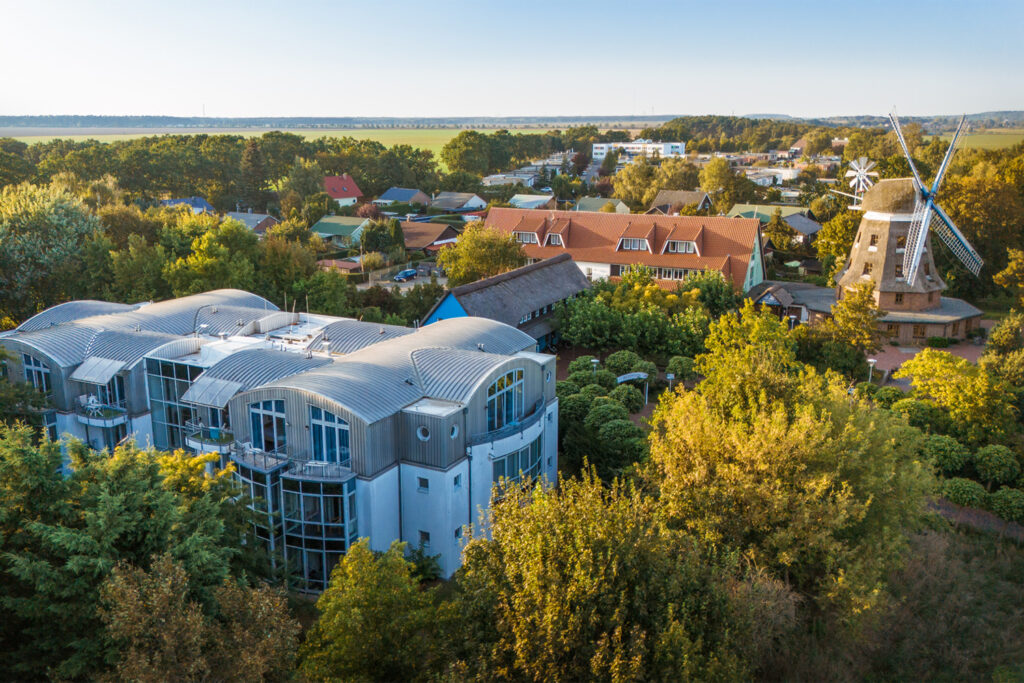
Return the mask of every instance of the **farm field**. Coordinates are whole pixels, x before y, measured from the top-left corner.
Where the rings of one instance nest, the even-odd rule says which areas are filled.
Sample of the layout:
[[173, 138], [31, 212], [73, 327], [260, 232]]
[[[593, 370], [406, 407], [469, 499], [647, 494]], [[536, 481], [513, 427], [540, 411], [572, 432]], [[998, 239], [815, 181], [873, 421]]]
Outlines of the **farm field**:
[[[998, 149], [1012, 146], [1024, 141], [1024, 129], [1000, 129], [970, 132], [962, 139], [961, 148], [992, 149]], [[947, 141], [952, 138], [951, 133], [941, 136]]]
[[[404, 144], [431, 151], [438, 156], [442, 147], [463, 129], [459, 128], [379, 128], [321, 129], [310, 128], [292, 129], [264, 129], [260, 128], [226, 129], [182, 128], [147, 129], [133, 128], [60, 129], [0, 128], [0, 137], [10, 137], [28, 143], [44, 142], [59, 138], [77, 140], [96, 139], [102, 142], [111, 142], [155, 135], [172, 134], [186, 135], [207, 134], [234, 134], [248, 137], [261, 135], [269, 130], [280, 130], [312, 139], [323, 137], [351, 137], [361, 140], [376, 140], [389, 147], [398, 144]], [[542, 133], [552, 128], [511, 128], [513, 133]]]

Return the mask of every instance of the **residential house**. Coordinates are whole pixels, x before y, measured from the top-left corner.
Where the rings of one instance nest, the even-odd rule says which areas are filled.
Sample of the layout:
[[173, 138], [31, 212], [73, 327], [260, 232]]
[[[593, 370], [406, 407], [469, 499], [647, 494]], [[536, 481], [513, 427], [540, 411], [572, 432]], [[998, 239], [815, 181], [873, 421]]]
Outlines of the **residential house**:
[[810, 212], [807, 208], [798, 206], [784, 205], [748, 204], [735, 204], [730, 210], [727, 215], [730, 217], [751, 218], [755, 218], [763, 222], [769, 222], [777, 209], [779, 210], [782, 218], [784, 219], [790, 216], [798, 214], [806, 215]]
[[466, 531], [488, 511], [495, 486], [509, 487], [524, 479], [557, 482], [558, 400], [555, 393], [555, 356], [536, 353], [536, 339], [512, 326], [480, 317], [455, 317], [417, 329], [286, 311], [259, 296], [238, 290], [219, 290], [157, 303], [128, 305], [75, 301], [50, 308], [0, 336], [0, 346], [10, 353], [3, 381], [27, 382], [51, 398], [53, 408], [42, 416], [49, 435], [79, 438], [99, 451], [129, 437], [162, 450], [180, 449], [217, 456], [217, 468], [232, 467], [232, 475], [253, 508], [256, 541], [301, 590], [322, 591], [337, 563], [356, 540], [366, 538], [373, 550], [385, 551], [395, 540], [408, 540], [438, 559], [442, 576], [449, 577], [459, 568]]
[[432, 200], [431, 207], [437, 209], [454, 212], [458, 212], [478, 210], [486, 208], [487, 202], [475, 194], [471, 193], [451, 192], [439, 192]]
[[801, 213], [795, 213], [784, 218], [783, 222], [795, 231], [798, 235], [794, 238], [794, 242], [803, 245], [810, 245], [814, 240], [821, 229], [822, 225], [812, 219]]
[[363, 194], [354, 180], [349, 174], [346, 173], [339, 176], [326, 176], [324, 179], [324, 185], [325, 191], [331, 199], [335, 201], [339, 207], [349, 206], [356, 204]]
[[281, 222], [276, 218], [268, 214], [255, 213], [251, 212], [226, 212], [225, 217], [238, 221], [243, 224], [259, 236], [264, 236], [267, 230]]
[[362, 272], [361, 257], [351, 257], [344, 259], [325, 259], [317, 261], [317, 265], [320, 270], [327, 271], [335, 270], [344, 273], [358, 273]]
[[403, 231], [405, 248], [409, 251], [422, 251], [428, 254], [434, 254], [447, 244], [452, 244], [457, 240], [459, 233], [455, 228], [448, 224], [442, 223], [418, 222], [402, 222], [401, 226]]
[[324, 216], [310, 228], [311, 231], [332, 244], [341, 247], [351, 247], [357, 244], [364, 229], [371, 219], [354, 216]]
[[596, 212], [601, 211], [610, 203], [614, 209], [614, 213], [625, 214], [630, 213], [630, 209], [622, 200], [615, 198], [589, 197], [584, 197], [579, 199], [573, 209], [575, 211], [592, 211]]
[[764, 266], [760, 241], [760, 222], [754, 219], [690, 216], [669, 216], [563, 211], [537, 211], [495, 207], [489, 211], [486, 221], [488, 225], [515, 235], [529, 259], [540, 260], [568, 252], [588, 279], [616, 278], [631, 266], [642, 265], [654, 268], [658, 285], [671, 290], [690, 273], [708, 269], [719, 270], [741, 292], [764, 280]]
[[655, 213], [663, 215], [668, 215], [678, 212], [679, 207], [695, 205], [698, 212], [708, 212], [712, 207], [712, 202], [708, 193], [698, 190], [689, 191], [683, 190], [659, 190], [647, 213]]
[[561, 302], [573, 297], [591, 285], [567, 252], [556, 256], [495, 276], [453, 288], [434, 306], [424, 319], [423, 324], [428, 325], [454, 317], [477, 316], [491, 319], [516, 327], [536, 340], [536, 351], [542, 351], [557, 342], [557, 332], [553, 325], [554, 308]]
[[481, 184], [485, 186], [490, 186], [513, 185], [519, 184], [525, 187], [534, 187], [538, 176], [537, 172], [519, 170], [496, 174], [489, 175], [482, 178]]
[[216, 213], [215, 209], [205, 198], [196, 196], [191, 197], [160, 200], [158, 205], [167, 207], [188, 206], [194, 214], [207, 213]]
[[557, 201], [555, 197], [551, 195], [541, 195], [515, 194], [509, 200], [509, 204], [516, 208], [529, 209], [553, 209], [557, 208]]
[[431, 202], [430, 196], [418, 189], [391, 187], [379, 197], [371, 202], [379, 206], [388, 206], [396, 203], [400, 204], [429, 206]]

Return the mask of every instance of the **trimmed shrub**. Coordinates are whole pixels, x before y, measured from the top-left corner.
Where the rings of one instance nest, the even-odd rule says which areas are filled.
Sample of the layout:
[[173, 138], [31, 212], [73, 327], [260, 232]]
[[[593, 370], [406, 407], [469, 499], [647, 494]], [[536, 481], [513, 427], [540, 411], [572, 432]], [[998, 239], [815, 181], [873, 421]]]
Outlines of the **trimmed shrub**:
[[955, 504], [967, 507], [982, 508], [986, 502], [987, 493], [981, 485], [972, 480], [960, 478], [950, 478], [943, 483], [941, 491], [943, 497]]
[[933, 336], [926, 339], [927, 346], [934, 348], [945, 348], [949, 346], [951, 342], [947, 338], [939, 336]]
[[595, 383], [594, 374], [592, 370], [588, 369], [585, 371], [577, 371], [573, 372], [568, 376], [567, 381], [580, 387]]
[[1001, 445], [989, 445], [978, 450], [974, 457], [974, 467], [982, 481], [989, 486], [1012, 483], [1020, 476], [1021, 470], [1018, 460], [1010, 449]]
[[607, 392], [605, 388], [596, 384], [588, 384], [581, 389], [578, 395], [586, 396], [588, 401], [592, 402], [599, 397], [607, 396]]
[[674, 356], [669, 361], [666, 368], [666, 372], [674, 375], [676, 381], [684, 382], [697, 380], [697, 376], [694, 370], [694, 359], [684, 356]]
[[565, 400], [565, 398], [580, 392], [581, 386], [571, 381], [560, 381], [556, 383], [556, 395], [560, 402]]
[[591, 410], [594, 399], [582, 391], [568, 397], [559, 404], [559, 427], [563, 428], [573, 423], [582, 423]]
[[591, 355], [584, 355], [586, 356], [581, 356], [569, 363], [567, 370], [570, 376], [571, 374], [582, 371], [592, 372], [592, 361], [596, 358]]
[[635, 413], [641, 410], [644, 404], [642, 392], [635, 387], [628, 384], [624, 384], [617, 387], [610, 393], [610, 397], [623, 405], [629, 413]]
[[616, 401], [610, 401], [607, 403], [595, 404], [585, 419], [584, 424], [587, 429], [595, 433], [599, 431], [602, 426], [615, 420], [628, 420], [628, 413], [626, 408]]
[[617, 386], [617, 382], [616, 375], [605, 369], [600, 369], [595, 373], [593, 373], [593, 377], [591, 381], [603, 387], [609, 392]]
[[615, 375], [619, 376], [634, 371], [633, 369], [636, 364], [642, 361], [642, 358], [635, 352], [628, 350], [620, 350], [609, 355], [604, 362], [604, 367]]
[[890, 386], [886, 386], [878, 389], [874, 394], [872, 400], [881, 407], [885, 408], [889, 408], [896, 402], [906, 398], [906, 394], [897, 387]]
[[1024, 491], [1008, 487], [1002, 487], [999, 491], [990, 494], [987, 501], [989, 509], [1000, 518], [1011, 522], [1024, 523]]
[[942, 433], [947, 431], [949, 423], [948, 417], [944, 411], [931, 403], [911, 398], [902, 398], [891, 405], [890, 410], [903, 415], [907, 418], [909, 424], [927, 433]]
[[945, 476], [954, 476], [960, 473], [970, 460], [971, 455], [969, 450], [954, 438], [943, 435], [930, 435], [924, 441], [923, 448], [926, 458]]
[[872, 398], [879, 389], [877, 385], [865, 381], [857, 384], [855, 388], [856, 394], [859, 398]]

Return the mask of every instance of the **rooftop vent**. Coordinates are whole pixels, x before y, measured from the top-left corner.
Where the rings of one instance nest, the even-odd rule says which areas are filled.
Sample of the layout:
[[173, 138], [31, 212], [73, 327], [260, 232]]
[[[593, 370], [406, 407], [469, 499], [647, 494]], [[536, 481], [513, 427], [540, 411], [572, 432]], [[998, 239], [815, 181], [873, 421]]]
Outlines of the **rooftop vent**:
[[379, 334], [383, 335], [385, 332], [385, 330], [383, 326], [382, 325], [379, 329]]
[[485, 348], [483, 343], [478, 343], [477, 346], [480, 351], [483, 351], [484, 349]]

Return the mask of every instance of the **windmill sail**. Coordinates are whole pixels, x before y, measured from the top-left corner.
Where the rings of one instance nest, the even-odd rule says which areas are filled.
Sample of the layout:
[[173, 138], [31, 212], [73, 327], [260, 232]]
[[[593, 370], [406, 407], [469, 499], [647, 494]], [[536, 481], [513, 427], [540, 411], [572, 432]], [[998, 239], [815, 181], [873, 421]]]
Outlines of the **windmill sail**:
[[949, 248], [968, 270], [977, 276], [984, 262], [967, 240], [957, 228], [952, 221], [939, 206], [934, 205], [935, 213], [930, 228]]
[[928, 202], [922, 202], [919, 197], [915, 203], [915, 208], [911, 220], [905, 247], [903, 268], [907, 283], [911, 284], [915, 281], [916, 275], [927, 239], [930, 210]]

